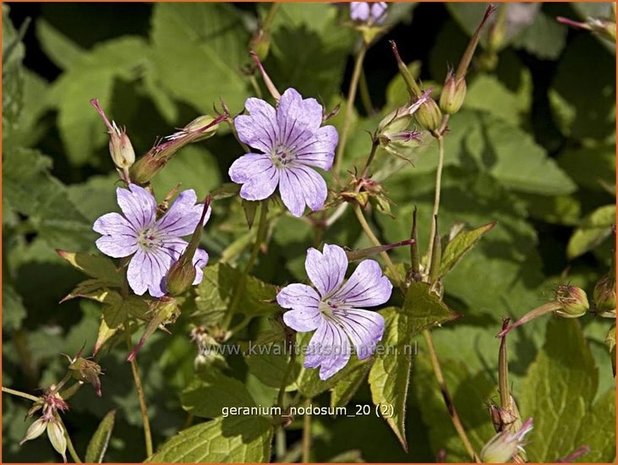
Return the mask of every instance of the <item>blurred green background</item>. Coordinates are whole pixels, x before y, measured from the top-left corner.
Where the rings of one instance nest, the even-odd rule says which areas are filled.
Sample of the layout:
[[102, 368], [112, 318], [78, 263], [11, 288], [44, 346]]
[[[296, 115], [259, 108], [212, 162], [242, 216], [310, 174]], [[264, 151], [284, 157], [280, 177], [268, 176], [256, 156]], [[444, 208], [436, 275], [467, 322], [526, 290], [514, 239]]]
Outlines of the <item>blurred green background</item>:
[[[93, 219], [115, 209], [114, 174], [102, 121], [87, 101], [96, 97], [115, 122], [126, 127], [137, 153], [144, 153], [158, 140], [224, 101], [235, 115], [242, 110], [244, 99], [252, 95], [247, 44], [269, 6], [250, 4], [3, 4], [3, 384], [30, 392], [58, 380], [66, 361], [60, 353], [73, 354], [96, 338], [100, 309], [90, 301], [57, 303], [82, 277], [56, 255], [54, 249], [94, 251]], [[551, 3], [510, 11], [506, 40], [493, 56], [483, 40], [468, 81], [468, 95], [463, 110], [452, 118], [447, 145], [441, 224], [444, 232], [458, 220], [474, 227], [498, 219], [498, 225], [446, 280], [446, 301], [465, 317], [434, 334], [447, 370], [450, 384], [472, 430], [486, 432], [488, 419], [483, 407], [497, 360], [496, 330], [503, 315], [519, 316], [551, 298], [556, 281], [569, 281], [590, 290], [608, 269], [613, 251], [611, 232], [615, 211], [615, 47], [585, 31], [570, 30], [554, 21], [556, 17], [608, 16], [609, 4]], [[347, 169], [364, 159], [371, 145], [365, 131], [374, 129], [382, 116], [406, 101], [406, 93], [387, 40], [395, 39], [404, 60], [425, 84], [439, 89], [449, 66], [455, 67], [486, 5], [400, 4], [391, 8], [388, 33], [372, 46], [366, 58], [365, 75], [375, 111], [369, 114], [359, 102], [346, 156]], [[272, 26], [270, 52], [263, 64], [279, 88], [295, 87], [305, 96], [316, 97], [328, 110], [345, 100], [358, 33], [343, 24], [346, 6], [325, 4], [285, 5], [280, 8]], [[323, 462], [354, 448], [365, 461], [433, 461], [439, 450], [457, 441], [435, 391], [427, 366], [420, 362], [414, 370], [408, 408], [409, 454], [403, 452], [385, 422], [372, 417], [349, 419], [316, 418], [315, 458]], [[82, 450], [106, 411], [119, 409], [107, 461], [140, 461], [143, 453], [138, 406], [124, 352], [117, 351], [103, 358], [103, 398], [97, 399], [91, 389], [81, 389], [64, 418], [78, 450]], [[180, 393], [192, 379], [195, 350], [181, 321], [169, 335], [156, 334], [139, 355], [157, 444], [183, 427], [187, 417], [180, 404]], [[397, 241], [407, 237], [412, 208], [418, 206], [422, 225], [429, 224], [436, 154], [434, 146], [414, 149], [415, 168], [400, 169], [383, 183], [394, 203], [393, 217], [373, 211], [372, 220], [384, 240]], [[179, 182], [203, 195], [228, 180], [227, 168], [243, 151], [225, 129], [216, 137], [183, 149], [153, 182], [159, 198]], [[277, 224], [267, 256], [260, 260], [253, 274], [276, 285], [303, 278], [304, 251], [315, 239], [310, 224], [287, 216]], [[48, 461], [55, 456], [45, 439], [18, 447], [27, 426], [25, 402], [3, 395], [3, 461]], [[232, 199], [217, 203], [203, 242], [214, 261], [247, 230], [239, 201]], [[580, 321], [599, 372], [599, 397], [614, 384], [604, 339], [610, 323], [587, 316]], [[541, 321], [516, 333], [511, 357], [515, 392], [542, 342], [546, 325]], [[368, 246], [350, 211], [324, 235], [323, 241], [355, 247]], [[366, 385], [356, 396], [357, 402], [371, 401]], [[380, 153], [380, 163], [391, 163], [392, 154]], [[299, 438], [294, 428], [289, 435], [290, 444]], [[245, 250], [230, 261], [246, 260]], [[425, 243], [429, 227], [425, 227], [420, 239]], [[406, 250], [394, 254], [405, 261]], [[341, 113], [333, 122], [341, 127]]]

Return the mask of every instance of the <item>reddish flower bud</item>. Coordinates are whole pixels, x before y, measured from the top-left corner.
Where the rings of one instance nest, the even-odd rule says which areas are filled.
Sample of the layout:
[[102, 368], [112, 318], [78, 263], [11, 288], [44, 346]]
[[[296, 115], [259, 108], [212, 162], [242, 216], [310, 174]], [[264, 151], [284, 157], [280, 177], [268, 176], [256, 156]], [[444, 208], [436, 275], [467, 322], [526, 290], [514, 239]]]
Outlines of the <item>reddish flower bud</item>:
[[101, 367], [94, 361], [78, 357], [73, 361], [69, 367], [73, 376], [76, 380], [89, 383], [94, 387], [97, 396], [101, 397], [101, 383], [99, 377], [102, 373]]
[[593, 293], [593, 298], [597, 314], [604, 317], [615, 318], [616, 314], [616, 283], [615, 279], [608, 275], [599, 280], [595, 286]]
[[556, 314], [565, 318], [577, 318], [583, 316], [589, 309], [589, 303], [585, 291], [577, 287], [569, 285], [560, 285], [556, 292], [556, 301], [560, 304], [561, 308], [555, 312]]

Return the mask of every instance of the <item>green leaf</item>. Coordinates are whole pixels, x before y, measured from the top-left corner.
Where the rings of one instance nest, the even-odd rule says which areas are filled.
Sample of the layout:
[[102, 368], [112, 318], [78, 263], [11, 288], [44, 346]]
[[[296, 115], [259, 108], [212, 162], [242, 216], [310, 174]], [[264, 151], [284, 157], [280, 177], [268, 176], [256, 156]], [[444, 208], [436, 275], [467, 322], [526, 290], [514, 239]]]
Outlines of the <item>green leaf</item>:
[[530, 367], [521, 388], [520, 411], [523, 417], [534, 417], [534, 429], [530, 436], [526, 450], [531, 461], [540, 462], [553, 462], [565, 456], [581, 445], [577, 441], [579, 428], [588, 429], [582, 421], [590, 411], [592, 402], [596, 394], [598, 383], [598, 374], [595, 363], [577, 320], [554, 319], [549, 321], [544, 348]]
[[570, 258], [574, 258], [587, 252], [593, 249], [604, 241], [611, 233], [612, 227], [615, 223], [616, 211], [616, 205], [607, 205], [597, 209], [588, 216], [583, 221], [570, 238], [567, 248], [567, 254]]
[[110, 286], [122, 287], [123, 279], [122, 275], [110, 259], [99, 255], [94, 255], [86, 253], [57, 250], [58, 254], [65, 260], [75, 268], [93, 278], [99, 279]]
[[224, 263], [218, 263], [205, 267], [203, 281], [196, 287], [197, 299], [196, 297], [197, 316], [207, 316], [216, 322], [227, 310], [232, 302], [233, 295], [238, 292], [240, 296], [237, 303], [236, 311], [250, 315], [271, 314], [278, 308], [273, 302], [276, 296], [276, 287], [266, 283], [252, 276], [243, 277], [242, 272]]
[[264, 64], [282, 93], [288, 87], [293, 86], [305, 97], [313, 97], [328, 103], [332, 97], [339, 95], [341, 82], [346, 61], [354, 39], [352, 28], [342, 27], [337, 19], [337, 9], [329, 4], [288, 4], [281, 4], [272, 25], [272, 34], [271, 53]]
[[68, 198], [65, 186], [50, 174], [51, 160], [34, 150], [22, 149], [15, 149], [4, 154], [3, 163], [3, 194], [10, 207], [26, 216], [34, 229], [54, 248], [93, 248], [94, 234], [91, 230], [91, 226]]
[[563, 25], [557, 22], [553, 17], [540, 12], [535, 16], [531, 25], [523, 30], [513, 38], [512, 43], [515, 48], [522, 48], [541, 59], [557, 59], [565, 46], [567, 33], [567, 28]]
[[204, 199], [208, 192], [221, 184], [221, 178], [216, 159], [211, 153], [201, 146], [195, 145], [189, 145], [173, 156], [171, 160], [166, 164], [165, 169], [161, 170], [155, 177], [152, 182], [153, 187], [156, 193], [165, 194], [181, 183], [183, 189], [191, 188], [195, 190], [199, 199]]
[[247, 45], [249, 41], [249, 36], [235, 7], [228, 4], [161, 4], [155, 5], [152, 18], [151, 39], [154, 51], [153, 57], [154, 69], [159, 82], [174, 97], [190, 105], [204, 113], [210, 113], [214, 104], [222, 98], [234, 113], [240, 110], [247, 95], [246, 80], [241, 74], [241, 65], [248, 61]]
[[615, 388], [609, 390], [596, 401], [590, 410], [581, 422], [575, 442], [576, 446], [585, 444], [590, 447], [590, 452], [581, 457], [581, 461], [589, 463], [600, 463], [604, 462], [608, 463], [613, 461], [615, 457], [616, 445], [616, 429], [615, 425], [616, 399], [616, 395]]
[[235, 416], [236, 417], [220, 418], [185, 429], [173, 437], [162, 446], [157, 453], [147, 459], [147, 462], [160, 463], [164, 462], [179, 463], [265, 462], [269, 461], [273, 429], [269, 421], [265, 417]]
[[88, 445], [85, 458], [86, 462], [91, 463], [102, 463], [104, 457], [108, 447], [114, 425], [116, 411], [113, 410], [105, 415], [91, 439]]
[[6, 282], [3, 282], [2, 289], [2, 326], [4, 331], [14, 331], [20, 328], [23, 320], [26, 317], [27, 313], [20, 295], [14, 288], [14, 287]]
[[141, 297], [133, 295], [124, 298], [116, 292], [110, 292], [106, 297], [104, 302], [103, 315], [105, 322], [110, 329], [115, 329], [120, 327], [131, 316], [139, 318], [144, 318], [148, 310], [148, 303]]
[[339, 407], [347, 405], [364, 381], [373, 365], [373, 363], [362, 363], [354, 366], [352, 370], [333, 387], [331, 394], [331, 401], [330, 405], [333, 407]]
[[382, 343], [386, 348], [395, 350], [395, 353], [378, 354], [369, 374], [369, 381], [373, 403], [376, 405], [406, 451], [408, 447], [405, 430], [406, 404], [412, 361], [411, 338], [412, 320], [407, 314], [399, 312], [397, 308], [387, 308], [380, 312], [385, 320], [386, 331]]
[[[2, 40], [3, 48], [2, 52], [3, 62], [2, 78], [3, 82], [3, 98], [2, 105], [3, 113], [2, 117], [3, 123], [3, 141], [10, 140], [9, 136], [18, 125], [18, 121], [23, 107], [23, 74], [24, 70], [22, 64], [25, 53], [25, 49], [22, 40], [25, 29], [18, 31], [14, 28], [9, 18], [9, 7], [3, 4], [2, 9], [3, 23]], [[21, 27], [27, 26], [27, 21]]]
[[108, 41], [96, 46], [88, 53], [81, 56], [53, 85], [50, 98], [52, 103], [58, 110], [58, 128], [69, 159], [74, 165], [82, 165], [90, 162], [95, 149], [103, 146], [108, 139], [104, 125], [100, 117], [88, 102], [93, 98], [98, 98], [103, 108], [108, 107], [112, 97], [114, 81], [118, 79], [131, 81], [137, 78], [140, 67], [147, 63], [149, 55], [149, 47], [141, 37], [124, 36], [120, 38]]
[[406, 337], [410, 338], [424, 330], [436, 326], [453, 319], [457, 318], [457, 314], [451, 311], [439, 298], [435, 293], [430, 290], [430, 285], [422, 282], [412, 282], [407, 291], [401, 313], [408, 319], [399, 328], [405, 328], [405, 333]]
[[450, 270], [454, 268], [461, 258], [470, 250], [471, 250], [480, 239], [496, 225], [495, 221], [469, 231], [463, 231], [456, 235], [447, 245], [442, 255], [442, 260], [440, 264], [440, 270], [439, 274], [441, 277], [446, 275]]
[[615, 145], [609, 144], [597, 144], [574, 149], [568, 149], [562, 152], [558, 160], [559, 164], [577, 184], [588, 189], [599, 191], [605, 191], [606, 186], [615, 186], [616, 172], [616, 164]]
[[554, 160], [549, 158], [541, 146], [536, 144], [529, 134], [498, 119], [489, 115], [480, 113], [478, 117], [478, 126], [466, 136], [465, 144], [466, 152], [476, 160], [480, 169], [485, 170], [509, 189], [521, 192], [548, 195], [568, 194], [574, 191], [576, 187], [572, 181], [558, 166]]
[[67, 69], [80, 60], [87, 51], [66, 36], [59, 30], [50, 23], [41, 17], [36, 24], [36, 31], [37, 37], [45, 54], [59, 67], [63, 69]]
[[213, 418], [222, 417], [224, 408], [233, 407], [251, 407], [257, 405], [241, 381], [224, 375], [218, 371], [214, 370], [210, 370], [204, 374], [203, 378], [197, 378], [182, 392], [181, 397], [182, 407], [189, 413], [198, 417]]
[[80, 283], [66, 296], [62, 299], [61, 303], [78, 297], [92, 300], [103, 303], [108, 298], [110, 291], [108, 288], [109, 284], [103, 280], [97, 279], [89, 279]]
[[244, 359], [249, 368], [249, 372], [261, 381], [264, 385], [277, 388], [281, 387], [283, 381], [283, 377], [287, 376], [286, 390], [296, 390], [295, 386], [288, 387], [293, 385], [300, 371], [300, 365], [297, 359], [294, 363], [292, 369], [288, 373], [289, 361], [289, 355], [284, 350], [284, 344], [260, 344], [258, 340], [251, 354], [247, 349]]

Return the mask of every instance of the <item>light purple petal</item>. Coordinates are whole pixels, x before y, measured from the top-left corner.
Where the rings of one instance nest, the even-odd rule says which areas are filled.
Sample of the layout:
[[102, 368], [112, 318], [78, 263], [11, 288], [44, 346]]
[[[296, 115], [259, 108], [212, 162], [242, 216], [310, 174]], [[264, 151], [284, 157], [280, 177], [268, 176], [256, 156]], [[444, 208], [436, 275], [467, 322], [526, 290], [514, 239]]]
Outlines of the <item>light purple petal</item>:
[[284, 313], [283, 318], [286, 325], [295, 330], [301, 332], [313, 331], [318, 328], [323, 318], [319, 311], [319, 296], [314, 289], [309, 286], [303, 284], [295, 283], [285, 287], [277, 294], [277, 301], [280, 306], [287, 309], [292, 309]]
[[303, 99], [301, 95], [293, 88], [288, 88], [282, 95], [279, 101], [276, 114], [279, 131], [279, 141], [290, 148], [302, 132], [308, 131], [313, 134], [321, 126], [323, 117], [323, 107], [313, 98]]
[[135, 237], [125, 236], [109, 236], [105, 235], [96, 240], [96, 246], [105, 255], [115, 258], [121, 258], [126, 257], [136, 252], [137, 248], [137, 243]]
[[386, 11], [388, 7], [387, 2], [376, 2], [371, 4], [371, 18], [374, 23], [379, 24], [383, 23], [386, 18]]
[[156, 200], [150, 192], [143, 188], [134, 184], [129, 184], [129, 189], [117, 188], [117, 201], [125, 217], [134, 228], [135, 230], [139, 231], [153, 224], [155, 220], [157, 207]]
[[358, 358], [361, 360], [365, 359], [372, 355], [378, 342], [381, 340], [384, 332], [384, 319], [378, 312], [359, 309], [350, 309], [342, 312], [338, 312], [338, 322], [342, 325], [344, 330], [351, 340], [355, 347]]
[[370, 8], [369, 3], [365, 2], [350, 2], [350, 16], [352, 20], [357, 21], [364, 21], [362, 22], [368, 21], [370, 13]]
[[163, 280], [172, 263], [172, 256], [161, 250], [153, 250], [146, 252], [139, 248], [136, 253], [130, 261], [127, 273], [127, 278], [129, 285], [136, 295], [143, 295], [147, 290], [152, 297], [162, 297], [165, 293]]
[[246, 200], [262, 200], [272, 195], [276, 188], [279, 181], [279, 172], [274, 166], [269, 157], [261, 154], [249, 153], [237, 159], [231, 166], [229, 170], [229, 175], [232, 181], [236, 183], [243, 184], [240, 191], [240, 196]]
[[245, 108], [251, 114], [237, 116], [234, 120], [234, 124], [239, 138], [242, 142], [265, 153], [269, 153], [276, 144], [279, 134], [276, 121], [276, 113], [274, 108], [269, 104], [263, 100], [255, 98], [248, 98], [245, 103]]
[[305, 368], [315, 368], [320, 367], [319, 376], [321, 380], [325, 380], [331, 377], [345, 366], [350, 358], [350, 345], [348, 337], [343, 330], [335, 324], [327, 320], [323, 320], [323, 322], [314, 334], [310, 341], [308, 346], [304, 364]]
[[348, 265], [348, 260], [344, 250], [340, 246], [324, 244], [323, 253], [314, 248], [308, 248], [305, 264], [305, 268], [308, 276], [323, 298], [338, 288], [343, 282]]
[[310, 168], [297, 165], [281, 170], [279, 185], [281, 197], [284, 204], [293, 215], [298, 217], [302, 216], [306, 203], [312, 211], [316, 211], [322, 208], [327, 196], [327, 189], [326, 184], [322, 177]]
[[329, 171], [333, 163], [336, 147], [338, 143], [338, 133], [334, 126], [329, 126], [320, 127], [313, 138], [303, 145], [295, 147], [296, 160], [301, 163], [307, 165], [321, 168]]
[[95, 221], [93, 225], [93, 230], [98, 233], [103, 235], [118, 236], [126, 236], [135, 238], [137, 237], [137, 233], [131, 224], [123, 216], [113, 211], [112, 213], [104, 214]]
[[388, 278], [383, 275], [379, 265], [375, 260], [364, 260], [358, 266], [347, 282], [336, 293], [332, 298], [345, 302], [345, 304], [355, 307], [370, 307], [380, 305], [389, 300], [392, 292], [392, 285]]
[[209, 258], [208, 253], [204, 250], [198, 248], [193, 258], [193, 264], [196, 268], [196, 276], [194, 282], [193, 280], [193, 285], [196, 285], [202, 282], [203, 276], [203, 268], [207, 265]]
[[[160, 233], [172, 237], [181, 237], [193, 234], [202, 214], [204, 205], [202, 204], [196, 204], [197, 198], [195, 191], [191, 189], [183, 191], [179, 194], [169, 209], [162, 218], [157, 221], [157, 228]], [[205, 217], [204, 224], [208, 221], [212, 210], [209, 207]]]

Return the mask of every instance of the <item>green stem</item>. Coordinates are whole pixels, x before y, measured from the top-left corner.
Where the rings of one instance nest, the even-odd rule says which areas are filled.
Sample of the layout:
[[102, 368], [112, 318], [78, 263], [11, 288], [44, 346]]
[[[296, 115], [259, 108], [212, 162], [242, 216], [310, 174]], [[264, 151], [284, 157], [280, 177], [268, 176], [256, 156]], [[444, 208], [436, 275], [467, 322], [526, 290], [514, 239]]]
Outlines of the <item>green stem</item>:
[[437, 138], [439, 150], [438, 159], [438, 164], [436, 174], [436, 182], [434, 196], [434, 201], [432, 214], [431, 231], [429, 242], [429, 248], [427, 256], [428, 258], [427, 270], [431, 269], [432, 256], [434, 243], [436, 239], [437, 229], [437, 220], [439, 211], [441, 194], [441, 188], [442, 174], [444, 162], [444, 139], [440, 134]]
[[67, 429], [62, 420], [60, 416], [56, 416], [62, 427], [67, 443], [67, 449], [71, 457], [75, 463], [83, 463], [75, 449]]
[[[303, 420], [303, 425], [302, 448], [302, 456], [301, 463], [310, 463], [310, 458], [312, 438], [311, 424], [312, 416], [309, 414], [305, 414]], [[311, 402], [311, 398], [306, 399], [306, 406], [309, 406]]]
[[[364, 216], [359, 205], [355, 205], [354, 212], [364, 232], [369, 239], [374, 245], [378, 246], [382, 245], [371, 229]], [[394, 265], [387, 253], [383, 251], [384, 252], [379, 253], [386, 263], [388, 267], [394, 267]]]
[[280, 388], [278, 394], [277, 401], [276, 405], [282, 408], [284, 407], [283, 402], [285, 394], [285, 391], [287, 387], [288, 381], [289, 376], [292, 371], [295, 361], [295, 350], [293, 347], [290, 353], [290, 359], [287, 367], [282, 379]]
[[2, 386], [2, 392], [19, 397], [36, 402], [40, 400], [41, 399], [37, 397], [30, 394], [26, 393], [16, 390]]
[[59, 392], [59, 396], [64, 400], [67, 400], [79, 391], [79, 389], [85, 384], [81, 381], [76, 381], [73, 385], [61, 392]]
[[[132, 359], [130, 362], [135, 386], [138, 397], [143, 425], [145, 444], [147, 458], [153, 455], [153, 447], [150, 424], [148, 415], [148, 411], [138, 365], [136, 359]], [[131, 350], [132, 348], [131, 336], [129, 331], [125, 328], [125, 333], [128, 349]]]
[[266, 16], [261, 25], [261, 29], [268, 31], [280, 6], [280, 4], [274, 1], [271, 5], [269, 10]]
[[473, 447], [466, 433], [445, 381], [432, 338], [431, 334], [428, 330], [424, 330], [423, 333], [427, 346], [429, 352], [430, 360], [435, 376], [438, 383], [451, 420], [466, 450], [470, 456], [476, 463], [480, 463], [480, 460]]
[[[499, 390], [501, 405], [502, 408], [511, 411], [510, 393], [508, 377], [508, 368], [507, 347], [506, 340], [507, 336], [505, 333], [501, 338], [499, 352]], [[502, 329], [504, 330], [508, 328], [510, 320], [507, 317], [503, 322]]]
[[367, 46], [364, 41], [355, 58], [355, 63], [348, 93], [343, 124], [335, 159], [334, 173], [338, 177], [341, 167], [342, 159], [344, 155], [346, 145], [351, 125], [353, 109], [359, 81], [361, 75], [364, 58], [367, 50]]
[[375, 158], [376, 153], [379, 146], [379, 141], [376, 136], [375, 138], [374, 136], [372, 143], [371, 151], [363, 169], [361, 176], [361, 178], [365, 178], [368, 174], [369, 168], [371, 164]]
[[232, 300], [228, 309], [228, 313], [222, 323], [222, 328], [228, 328], [231, 323], [241, 296], [241, 290], [245, 283], [247, 275], [250, 273], [257, 259], [259, 252], [264, 241], [268, 230], [268, 199], [261, 201], [259, 223], [256, 238], [251, 254], [247, 263], [244, 269], [241, 277], [238, 281], [233, 294]]
[[367, 115], [371, 116], [375, 112], [371, 98], [365, 73], [364, 70], [361, 74], [360, 83], [359, 82], [361, 100], [366, 111]]

